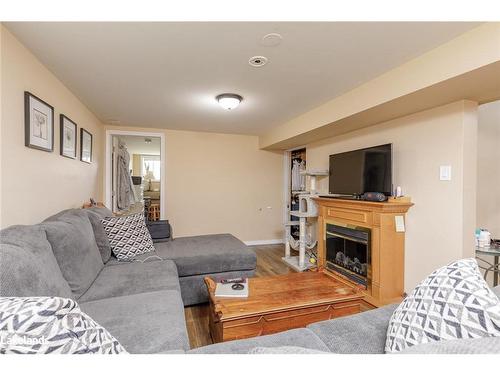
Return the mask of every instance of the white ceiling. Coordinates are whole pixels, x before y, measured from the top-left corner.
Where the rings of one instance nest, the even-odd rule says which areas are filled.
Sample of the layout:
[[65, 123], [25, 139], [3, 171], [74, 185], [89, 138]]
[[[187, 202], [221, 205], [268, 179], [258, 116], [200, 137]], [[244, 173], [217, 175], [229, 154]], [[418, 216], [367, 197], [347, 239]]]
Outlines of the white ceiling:
[[[161, 151], [160, 138], [158, 137], [154, 137], [132, 136], [128, 135], [128, 136], [121, 135], [118, 136], [121, 140], [125, 142], [128, 151], [130, 155], [134, 154], [155, 155], [160, 155]], [[151, 139], [151, 143], [146, 143], [145, 138]]]
[[[353, 88], [445, 42], [478, 25], [474, 23], [431, 22], [417, 23], [360, 22], [354, 23], [329, 22], [325, 23], [290, 22], [278, 23], [254, 22], [228, 23], [163, 23], [6, 23], [7, 27], [104, 122], [117, 119], [123, 125], [247, 134], [260, 134]], [[213, 98], [224, 91], [243, 95], [244, 100], [238, 108], [230, 112], [222, 110]], [[268, 47], [261, 44], [263, 35], [277, 31], [284, 37], [280, 46]], [[263, 55], [269, 58], [268, 64], [260, 68], [249, 67], [247, 60], [254, 55]]]

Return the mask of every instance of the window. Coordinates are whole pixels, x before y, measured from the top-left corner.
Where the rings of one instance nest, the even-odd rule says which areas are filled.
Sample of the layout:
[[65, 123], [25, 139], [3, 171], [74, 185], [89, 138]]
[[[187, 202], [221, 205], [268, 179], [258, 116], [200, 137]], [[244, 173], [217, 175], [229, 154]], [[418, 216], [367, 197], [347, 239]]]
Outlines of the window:
[[160, 180], [160, 172], [161, 168], [160, 157], [159, 155], [142, 155], [142, 175], [145, 179]]

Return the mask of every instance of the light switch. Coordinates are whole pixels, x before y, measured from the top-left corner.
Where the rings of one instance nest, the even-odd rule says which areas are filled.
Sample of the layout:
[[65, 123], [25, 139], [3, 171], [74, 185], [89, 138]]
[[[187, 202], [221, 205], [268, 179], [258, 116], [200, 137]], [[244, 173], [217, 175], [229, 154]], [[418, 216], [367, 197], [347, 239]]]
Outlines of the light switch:
[[404, 216], [397, 215], [396, 217], [395, 215], [395, 222], [396, 232], [405, 232], [405, 227]]
[[444, 166], [440, 166], [440, 180], [443, 181], [450, 181], [451, 179], [451, 166], [447, 165], [442, 165]]

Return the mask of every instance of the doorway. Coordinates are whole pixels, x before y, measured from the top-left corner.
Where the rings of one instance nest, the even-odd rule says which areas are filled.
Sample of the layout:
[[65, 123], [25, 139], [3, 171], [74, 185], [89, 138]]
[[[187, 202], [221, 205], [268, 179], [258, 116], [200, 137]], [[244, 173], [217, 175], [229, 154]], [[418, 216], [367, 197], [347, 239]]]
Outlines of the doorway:
[[106, 131], [106, 169], [105, 178], [106, 206], [111, 208], [116, 215], [125, 215], [145, 211], [150, 220], [166, 219], [165, 201], [165, 166], [164, 157], [165, 153], [164, 134], [158, 133], [110, 130]]

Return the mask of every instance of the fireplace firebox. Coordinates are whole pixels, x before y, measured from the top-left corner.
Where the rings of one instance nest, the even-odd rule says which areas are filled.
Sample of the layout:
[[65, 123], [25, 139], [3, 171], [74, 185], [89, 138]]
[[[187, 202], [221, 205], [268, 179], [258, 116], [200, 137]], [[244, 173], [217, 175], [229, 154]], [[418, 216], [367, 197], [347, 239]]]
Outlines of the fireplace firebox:
[[354, 282], [367, 288], [370, 286], [371, 272], [370, 229], [356, 226], [342, 226], [329, 223], [326, 223], [326, 268], [332, 271], [338, 272]]

